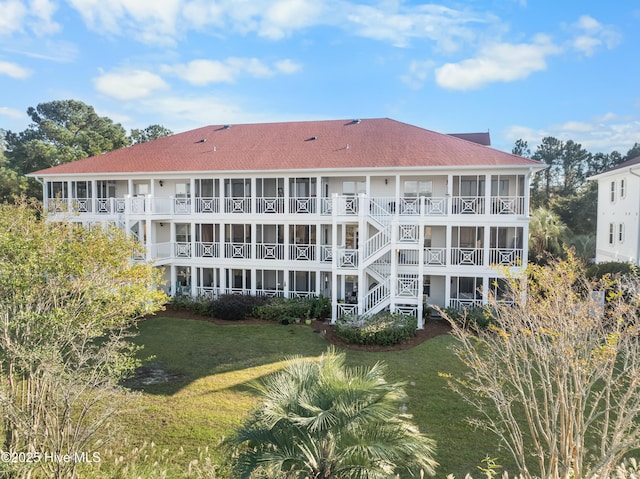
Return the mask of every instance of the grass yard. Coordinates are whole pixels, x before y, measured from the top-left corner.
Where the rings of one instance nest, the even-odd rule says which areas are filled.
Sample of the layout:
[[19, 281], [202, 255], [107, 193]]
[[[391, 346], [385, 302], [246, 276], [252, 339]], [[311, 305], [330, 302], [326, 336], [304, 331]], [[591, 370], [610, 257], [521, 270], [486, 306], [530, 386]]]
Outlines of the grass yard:
[[[126, 436], [116, 453], [126, 454], [128, 448], [154, 442], [157, 451], [163, 450], [161, 461], [168, 477], [184, 477], [190, 460], [197, 458], [208, 445], [208, 454], [215, 463], [220, 463], [225, 454], [219, 446], [221, 439], [229, 436], [257, 402], [249, 383], [280, 368], [285, 357], [296, 355], [312, 357], [321, 355], [329, 345], [326, 339], [306, 325], [284, 325], [277, 324], [220, 326], [204, 321], [157, 317], [141, 322], [136, 343], [144, 346], [142, 357], [152, 357], [150, 364], [166, 374], [167, 382], [135, 386], [140, 391], [134, 398], [124, 416]], [[460, 365], [448, 348], [453, 339], [447, 335], [437, 337], [409, 350], [385, 352], [346, 351], [350, 365], [369, 365], [381, 360], [387, 364], [387, 378], [392, 381], [404, 381], [409, 395], [408, 411], [423, 432], [437, 441], [438, 478], [453, 472], [460, 479], [467, 472], [473, 472], [485, 455], [500, 456], [495, 438], [467, 425], [464, 418], [475, 413], [456, 394], [447, 389], [446, 380], [437, 373], [461, 374]], [[109, 455], [100, 468], [109, 471]], [[509, 459], [503, 456], [498, 462], [506, 465]]]

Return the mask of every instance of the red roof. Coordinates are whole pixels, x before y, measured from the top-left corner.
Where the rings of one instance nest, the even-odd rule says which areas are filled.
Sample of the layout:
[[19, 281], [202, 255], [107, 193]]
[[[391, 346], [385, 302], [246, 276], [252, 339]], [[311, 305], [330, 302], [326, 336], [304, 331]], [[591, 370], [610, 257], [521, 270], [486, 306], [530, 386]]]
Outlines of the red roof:
[[449, 135], [438, 133], [390, 119], [364, 119], [208, 126], [113, 151], [107, 153], [35, 172], [36, 176], [140, 172], [166, 172], [315, 169], [479, 166], [541, 166], [540, 162], [503, 152]]

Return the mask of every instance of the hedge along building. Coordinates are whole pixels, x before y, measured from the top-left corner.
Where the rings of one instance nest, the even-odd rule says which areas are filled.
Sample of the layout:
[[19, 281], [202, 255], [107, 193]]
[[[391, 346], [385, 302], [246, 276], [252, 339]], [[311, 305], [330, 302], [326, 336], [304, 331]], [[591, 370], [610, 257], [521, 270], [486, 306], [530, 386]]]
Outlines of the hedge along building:
[[165, 270], [166, 290], [173, 295], [215, 296], [225, 293], [294, 297], [320, 294], [332, 299], [332, 320], [349, 313], [370, 314], [386, 309], [417, 315], [420, 327], [426, 305], [459, 307], [484, 304], [492, 288], [498, 292], [502, 273], [497, 264], [518, 272], [527, 261], [530, 176], [545, 165], [488, 147], [488, 134], [445, 135], [389, 119], [367, 119], [208, 126], [32, 173], [42, 182], [45, 206], [52, 220], [65, 219], [88, 224], [111, 222], [137, 238], [143, 246], [139, 259], [151, 260]]

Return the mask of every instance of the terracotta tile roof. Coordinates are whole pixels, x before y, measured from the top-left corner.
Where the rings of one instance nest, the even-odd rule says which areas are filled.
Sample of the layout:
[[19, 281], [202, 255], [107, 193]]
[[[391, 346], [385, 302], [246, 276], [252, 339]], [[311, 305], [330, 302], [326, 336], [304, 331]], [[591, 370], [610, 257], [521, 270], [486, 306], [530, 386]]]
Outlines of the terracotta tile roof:
[[503, 152], [449, 135], [438, 133], [390, 119], [364, 119], [360, 120], [341, 120], [208, 126], [39, 171], [31, 174], [35, 176], [140, 172], [158, 173], [165, 172], [316, 169], [479, 166], [541, 166], [539, 162]]

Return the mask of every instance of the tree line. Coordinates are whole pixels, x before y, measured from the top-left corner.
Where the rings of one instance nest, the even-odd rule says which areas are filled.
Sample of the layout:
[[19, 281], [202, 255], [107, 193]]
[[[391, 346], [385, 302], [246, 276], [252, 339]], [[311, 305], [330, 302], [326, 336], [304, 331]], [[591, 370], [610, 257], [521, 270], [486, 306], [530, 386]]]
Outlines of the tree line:
[[10, 201], [17, 196], [23, 195], [41, 199], [42, 193], [40, 184], [24, 176], [28, 173], [93, 156], [131, 145], [148, 141], [173, 134], [172, 131], [159, 124], [153, 124], [144, 129], [132, 129], [128, 136], [124, 128], [107, 117], [100, 117], [92, 107], [78, 100], [58, 100], [39, 104], [35, 107], [29, 107], [26, 111], [32, 122], [24, 131], [18, 132], [7, 130], [0, 130], [0, 201]]
[[592, 176], [614, 167], [624, 162], [640, 156], [640, 143], [636, 142], [624, 155], [617, 151], [609, 153], [593, 153], [586, 150], [582, 145], [571, 140], [563, 141], [551, 136], [543, 138], [533, 153], [526, 141], [520, 139], [516, 141], [512, 153], [540, 161], [548, 167], [535, 175], [531, 183], [531, 219], [529, 233], [530, 260], [541, 261], [549, 253], [561, 257], [566, 249], [573, 248], [577, 256], [585, 261], [593, 258], [595, 254], [597, 208], [597, 183], [587, 179]]

